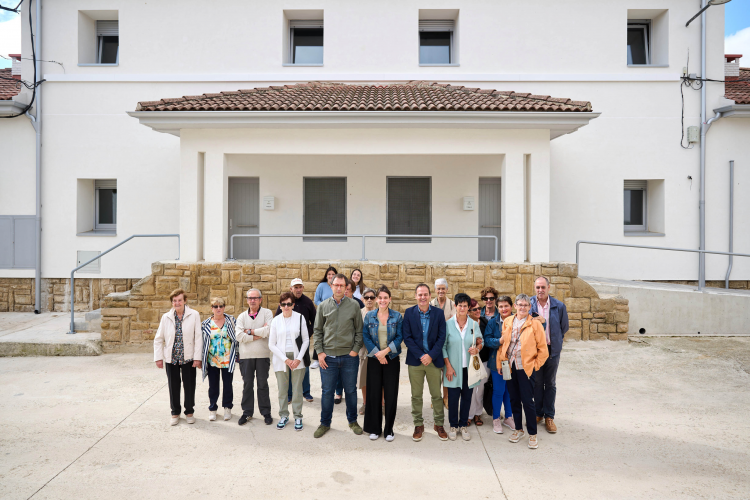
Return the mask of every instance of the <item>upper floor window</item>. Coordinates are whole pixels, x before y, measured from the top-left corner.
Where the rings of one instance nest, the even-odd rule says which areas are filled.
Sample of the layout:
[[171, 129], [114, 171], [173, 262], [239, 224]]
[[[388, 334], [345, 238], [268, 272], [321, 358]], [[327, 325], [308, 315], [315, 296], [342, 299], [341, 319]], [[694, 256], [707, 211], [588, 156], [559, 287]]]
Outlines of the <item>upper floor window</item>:
[[97, 44], [97, 64], [117, 64], [119, 61], [119, 21], [115, 20], [96, 20]]
[[119, 62], [119, 12], [115, 10], [78, 10], [78, 66], [117, 66]]
[[627, 231], [646, 231], [646, 214], [647, 192], [647, 180], [624, 180], [624, 229]]
[[419, 20], [419, 35], [420, 39], [419, 54], [419, 60], [420, 64], [454, 64], [454, 33], [455, 21], [451, 20]]
[[627, 66], [635, 66], [669, 67], [669, 9], [627, 9], [627, 29], [626, 33], [627, 45]]
[[650, 35], [650, 20], [634, 20], [628, 21], [627, 36], [627, 65], [646, 65], [651, 64]]
[[324, 33], [323, 20], [290, 20], [290, 55], [289, 60], [291, 64], [310, 65], [323, 65]]
[[113, 179], [111, 180], [95, 180], [95, 218], [94, 229], [99, 230], [115, 230], [117, 218], [117, 181]]

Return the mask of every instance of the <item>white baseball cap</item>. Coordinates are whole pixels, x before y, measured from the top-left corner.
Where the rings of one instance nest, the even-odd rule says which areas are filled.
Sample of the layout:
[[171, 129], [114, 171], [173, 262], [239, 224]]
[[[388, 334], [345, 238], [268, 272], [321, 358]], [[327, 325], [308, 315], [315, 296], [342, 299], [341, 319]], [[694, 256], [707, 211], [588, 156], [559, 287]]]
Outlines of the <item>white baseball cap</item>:
[[296, 278], [292, 280], [290, 286], [292, 287], [298, 285], [304, 285], [302, 280], [300, 278]]

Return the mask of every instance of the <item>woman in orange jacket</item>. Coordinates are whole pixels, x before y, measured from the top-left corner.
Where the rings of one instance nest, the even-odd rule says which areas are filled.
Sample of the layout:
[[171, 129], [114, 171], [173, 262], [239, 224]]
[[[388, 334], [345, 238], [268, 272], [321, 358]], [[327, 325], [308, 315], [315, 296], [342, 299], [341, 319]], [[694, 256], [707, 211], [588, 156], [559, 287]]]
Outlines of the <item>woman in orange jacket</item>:
[[532, 379], [533, 373], [541, 367], [549, 356], [544, 328], [541, 322], [529, 315], [530, 307], [530, 299], [526, 294], [521, 294], [516, 297], [516, 314], [510, 316], [503, 321], [501, 345], [496, 358], [498, 372], [502, 372], [503, 361], [508, 363], [511, 375], [508, 385], [515, 424], [515, 430], [509, 439], [513, 443], [520, 441], [524, 435], [521, 416], [522, 406], [526, 417], [527, 430], [529, 434], [528, 446], [532, 449], [538, 448], [537, 435], [536, 412], [533, 398], [534, 390]]

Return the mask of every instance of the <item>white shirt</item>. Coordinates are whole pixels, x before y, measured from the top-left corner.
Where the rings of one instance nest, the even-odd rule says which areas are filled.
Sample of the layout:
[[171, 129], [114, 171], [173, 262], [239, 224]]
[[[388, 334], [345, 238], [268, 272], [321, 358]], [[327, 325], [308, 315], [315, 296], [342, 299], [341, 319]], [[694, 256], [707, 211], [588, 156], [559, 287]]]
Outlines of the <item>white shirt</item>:
[[545, 319], [545, 327], [546, 341], [549, 346], [551, 343], [549, 329], [550, 302], [549, 296], [544, 306], [543, 307], [537, 298], [537, 313]]
[[357, 285], [353, 292], [353, 296], [362, 300], [362, 295], [359, 284]]
[[458, 321], [454, 316], [454, 320], [461, 336], [462, 346], [462, 367], [467, 369], [468, 365], [467, 357], [466, 355], [467, 351], [464, 345], [464, 341], [466, 333], [466, 330], [468, 326], [468, 318], [463, 328], [459, 327]]
[[294, 341], [296, 337], [295, 333], [291, 333], [292, 328], [291, 320], [292, 322], [292, 317], [288, 318], [284, 317], [284, 321], [286, 337], [286, 347], [285, 345], [286, 352], [294, 353]]

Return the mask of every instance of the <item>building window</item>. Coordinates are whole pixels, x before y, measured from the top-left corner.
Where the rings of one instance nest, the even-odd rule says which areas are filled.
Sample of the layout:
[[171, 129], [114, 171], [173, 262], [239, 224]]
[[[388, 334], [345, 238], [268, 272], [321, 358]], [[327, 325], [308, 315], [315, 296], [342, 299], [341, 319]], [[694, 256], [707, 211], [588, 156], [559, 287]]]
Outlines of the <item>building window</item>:
[[291, 50], [289, 59], [292, 64], [301, 65], [322, 65], [324, 44], [323, 38], [324, 32], [322, 20], [290, 20], [290, 46]]
[[632, 20], [628, 21], [627, 34], [627, 65], [647, 65], [651, 64], [651, 51], [650, 47], [651, 43], [651, 20]]
[[[387, 234], [410, 235], [431, 235], [431, 177], [387, 177]], [[386, 243], [431, 243], [431, 238], [394, 238], [388, 237]]]
[[95, 213], [94, 230], [116, 230], [117, 210], [117, 180], [95, 180]]
[[[314, 235], [319, 234], [347, 234], [347, 202], [346, 177], [305, 177], [304, 182], [304, 212], [303, 216], [304, 234]], [[346, 241], [346, 238], [322, 238], [306, 237], [303, 241]]]
[[453, 51], [453, 35], [455, 22], [452, 20], [419, 20], [419, 27], [420, 44], [419, 49], [419, 60], [420, 64], [432, 65], [451, 64], [454, 62]]
[[644, 180], [624, 180], [624, 227], [625, 231], [636, 231], [645, 232], [647, 228], [647, 187], [648, 181]]
[[119, 64], [119, 21], [115, 20], [96, 20], [97, 46], [97, 57], [96, 62], [99, 64]]

